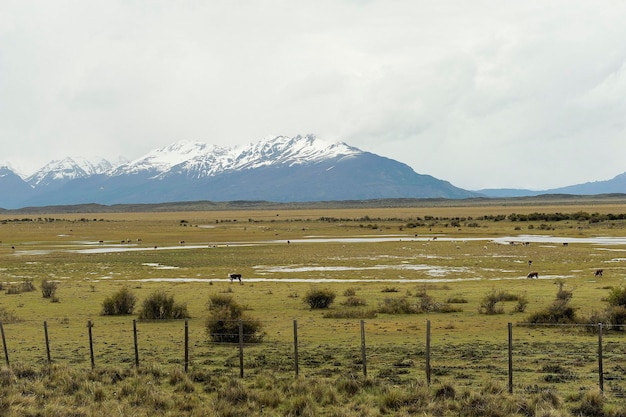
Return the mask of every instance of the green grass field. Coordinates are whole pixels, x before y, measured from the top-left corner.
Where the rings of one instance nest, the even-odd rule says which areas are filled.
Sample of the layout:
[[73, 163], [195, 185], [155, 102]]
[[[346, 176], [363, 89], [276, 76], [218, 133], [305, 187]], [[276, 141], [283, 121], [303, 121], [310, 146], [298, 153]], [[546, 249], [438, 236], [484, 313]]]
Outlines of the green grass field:
[[[34, 415], [44, 402], [52, 404], [48, 415], [66, 415], [69, 406], [79, 415], [103, 415], [114, 403], [121, 415], [241, 415], [408, 415], [418, 411], [427, 415], [580, 415], [580, 405], [601, 401], [601, 415], [624, 415], [623, 390], [624, 333], [616, 327], [603, 335], [604, 396], [594, 397], [598, 384], [598, 335], [593, 328], [581, 326], [523, 326], [529, 316], [552, 305], [559, 288], [572, 293], [570, 304], [584, 323], [606, 310], [609, 289], [623, 286], [626, 275], [626, 220], [508, 221], [509, 214], [570, 213], [624, 214], [624, 204], [554, 205], [268, 210], [192, 212], [18, 215], [0, 217], [0, 280], [3, 284], [0, 305], [10, 364], [0, 380], [5, 398], [0, 403], [7, 415]], [[138, 315], [102, 316], [102, 302], [125, 286], [142, 301], [160, 289], [187, 306], [189, 314], [189, 372], [184, 374], [184, 320], [137, 321], [140, 367], [135, 371], [133, 321]], [[208, 299], [215, 294], [229, 295], [263, 326], [264, 342], [244, 346], [244, 379], [240, 379], [238, 346], [210, 341], [206, 331]], [[513, 324], [513, 396], [480, 414], [476, 396], [508, 395], [508, 322]], [[337, 295], [329, 309], [310, 309], [304, 300], [311, 288], [329, 289]], [[515, 300], [497, 303], [498, 315], [479, 311], [488, 294], [505, 293]], [[431, 386], [426, 385], [426, 323], [431, 322]], [[40, 289], [42, 280], [57, 282], [56, 303], [42, 297]], [[419, 313], [390, 314], [383, 307], [401, 304], [421, 308]], [[364, 320], [367, 378], [363, 374], [360, 320]], [[157, 386], [164, 403], [139, 388], [148, 381]], [[92, 322], [95, 369], [91, 369], [87, 322]], [[295, 378], [294, 319], [298, 330], [299, 377]], [[43, 323], [47, 324], [52, 364], [48, 366]], [[11, 290], [28, 280], [37, 290], [25, 292]], [[61, 386], [49, 389], [35, 385], [47, 377]], [[243, 283], [228, 281], [228, 273], [242, 273]], [[515, 311], [519, 298], [528, 302], [523, 311]], [[539, 279], [525, 279], [530, 270], [539, 271]], [[118, 386], [110, 381], [111, 373], [120, 375]], [[562, 399], [540, 402], [549, 393]], [[605, 272], [601, 278], [593, 275], [600, 267]], [[69, 392], [75, 397], [72, 401], [61, 398]], [[350, 295], [360, 303], [350, 307]], [[78, 375], [91, 375], [81, 382]]]

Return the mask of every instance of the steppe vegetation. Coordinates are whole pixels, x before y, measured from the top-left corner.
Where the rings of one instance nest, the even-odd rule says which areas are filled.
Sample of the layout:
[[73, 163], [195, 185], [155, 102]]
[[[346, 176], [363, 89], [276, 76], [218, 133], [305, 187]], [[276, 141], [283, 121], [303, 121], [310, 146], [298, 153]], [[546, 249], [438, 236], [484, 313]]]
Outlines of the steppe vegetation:
[[[10, 416], [168, 415], [211, 416], [383, 416], [387, 415], [484, 416], [626, 416], [624, 372], [626, 300], [626, 235], [625, 204], [611, 200], [606, 202], [555, 204], [484, 204], [445, 206], [267, 209], [159, 212], [7, 214], [0, 215], [0, 314], [10, 363], [0, 367], [0, 414]], [[513, 393], [508, 392], [507, 323], [513, 323]], [[604, 393], [598, 388], [598, 321], [603, 323]], [[239, 319], [246, 324], [243, 364], [245, 375], [241, 378], [237, 331]], [[91, 321], [96, 364], [91, 367], [87, 323]], [[137, 323], [139, 367], [134, 361], [133, 320]], [[184, 331], [189, 331], [189, 364], [184, 363]], [[295, 371], [294, 333], [297, 326], [299, 373]], [[226, 278], [232, 272], [244, 275], [241, 283]], [[44, 323], [50, 347], [49, 363], [44, 340]], [[539, 272], [539, 280], [525, 278], [531, 269]], [[431, 328], [430, 345], [426, 344], [426, 328]], [[597, 268], [605, 270], [602, 277], [593, 276]]]

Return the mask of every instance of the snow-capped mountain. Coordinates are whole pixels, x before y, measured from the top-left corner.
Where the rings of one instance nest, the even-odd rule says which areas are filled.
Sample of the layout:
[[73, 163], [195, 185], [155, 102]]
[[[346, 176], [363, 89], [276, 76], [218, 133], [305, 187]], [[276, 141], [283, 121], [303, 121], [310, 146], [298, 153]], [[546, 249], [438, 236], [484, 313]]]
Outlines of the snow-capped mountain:
[[[475, 197], [476, 193], [460, 189], [447, 182], [428, 175], [418, 174], [405, 164], [364, 151], [343, 143], [329, 143], [312, 135], [291, 137], [279, 136], [266, 138], [256, 143], [229, 148], [190, 141], [181, 141], [149, 152], [141, 158], [115, 165], [106, 160], [69, 157], [59, 161], [53, 161], [26, 179], [31, 188], [31, 192], [9, 201], [0, 201], [5, 208], [32, 206], [81, 204], [87, 203], [112, 204], [207, 200], [214, 201], [257, 200], [288, 202], [377, 199], [382, 198], [458, 198]], [[0, 180], [0, 191], [5, 195], [12, 195], [4, 189]]]
[[61, 160], [53, 160], [32, 175], [26, 178], [26, 182], [33, 187], [49, 186], [53, 184], [59, 184], [79, 178], [86, 178], [95, 175], [102, 174], [109, 171], [113, 168], [113, 164], [107, 160], [102, 158], [95, 158], [89, 159], [82, 157], [67, 157]]
[[142, 157], [126, 164], [120, 165], [107, 175], [113, 176], [142, 173], [151, 175], [155, 178], [171, 175], [186, 175], [197, 178], [214, 176], [227, 172], [252, 169], [273, 165], [284, 165], [309, 164], [341, 156], [347, 157], [353, 155], [357, 155], [364, 152], [343, 143], [332, 143], [326, 142], [311, 135], [290, 138], [285, 136], [269, 137], [259, 142], [231, 148], [220, 147], [215, 145], [210, 146], [204, 143], [183, 140], [162, 148], [154, 150]]
[[182, 140], [162, 148], [157, 149], [150, 152], [144, 156], [133, 161], [120, 165], [107, 174], [110, 176], [116, 176], [129, 174], [146, 173], [151, 173], [157, 175], [167, 172], [177, 165], [198, 158], [202, 158], [211, 155], [221, 153], [221, 148], [214, 145], [210, 146], [205, 143]]

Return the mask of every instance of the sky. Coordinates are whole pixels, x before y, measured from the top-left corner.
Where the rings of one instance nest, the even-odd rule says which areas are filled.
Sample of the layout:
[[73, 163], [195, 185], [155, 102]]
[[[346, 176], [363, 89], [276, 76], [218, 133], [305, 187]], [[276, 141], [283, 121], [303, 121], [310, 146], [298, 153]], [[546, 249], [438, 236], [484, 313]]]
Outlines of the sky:
[[184, 139], [229, 147], [253, 143], [272, 135], [314, 134], [327, 142], [341, 142], [409, 165], [415, 172], [433, 176], [469, 190], [489, 188], [524, 188], [539, 190], [610, 179], [626, 170], [626, 1], [534, 0], [523, 1], [479, 0], [239, 0], [0, 0], [0, 160], [27, 175], [50, 161], [71, 156], [137, 159], [151, 151]]

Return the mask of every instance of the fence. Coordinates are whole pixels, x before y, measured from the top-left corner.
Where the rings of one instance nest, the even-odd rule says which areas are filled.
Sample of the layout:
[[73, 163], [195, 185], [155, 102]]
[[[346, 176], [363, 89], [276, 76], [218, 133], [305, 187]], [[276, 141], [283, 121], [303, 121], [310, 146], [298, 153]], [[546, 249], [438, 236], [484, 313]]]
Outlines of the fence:
[[388, 329], [383, 329], [376, 320], [336, 322], [324, 330], [333, 336], [322, 337], [326, 342], [319, 343], [321, 329], [306, 323], [280, 321], [275, 333], [262, 342], [253, 344], [244, 343], [243, 321], [239, 321], [238, 344], [210, 342], [203, 327], [189, 321], [147, 322], [132, 320], [132, 327], [127, 319], [107, 324], [106, 335], [119, 334], [114, 340], [103, 340], [91, 319], [83, 329], [65, 324], [51, 327], [47, 320], [39, 324], [43, 343], [35, 341], [37, 332], [32, 328], [33, 322], [0, 325], [5, 362], [8, 367], [14, 362], [47, 363], [64, 361], [78, 365], [89, 362], [91, 367], [121, 364], [170, 363], [188, 370], [190, 366], [210, 372], [237, 374], [242, 377], [268, 369], [281, 372], [292, 372], [296, 378], [303, 375], [328, 376], [349, 373], [387, 379], [395, 383], [422, 380], [431, 385], [434, 381], [450, 379], [461, 385], [474, 386], [498, 381], [508, 387], [509, 392], [546, 390], [571, 391], [596, 387], [605, 393], [618, 397], [625, 396], [623, 363], [626, 355], [622, 332], [608, 330], [600, 323], [594, 326], [515, 325], [509, 323], [502, 333], [502, 340], [477, 339], [460, 341], [446, 333], [444, 325], [433, 332], [430, 319], [425, 321], [425, 328], [418, 326], [401, 330], [402, 335], [387, 336]]

